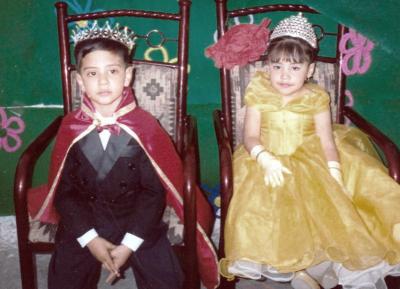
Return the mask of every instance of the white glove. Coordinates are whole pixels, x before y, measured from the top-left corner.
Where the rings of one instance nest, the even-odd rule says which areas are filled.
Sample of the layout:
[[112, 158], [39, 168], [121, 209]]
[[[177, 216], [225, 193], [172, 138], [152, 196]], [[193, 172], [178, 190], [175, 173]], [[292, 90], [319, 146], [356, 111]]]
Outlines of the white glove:
[[252, 158], [256, 160], [265, 171], [264, 179], [266, 186], [270, 185], [274, 187], [280, 186], [284, 184], [284, 178], [283, 173], [291, 174], [291, 171], [283, 165], [280, 161], [270, 154], [268, 154], [263, 146], [257, 145], [252, 149], [250, 154]]
[[331, 176], [343, 187], [344, 185], [342, 176], [341, 167], [340, 163], [336, 161], [328, 161], [327, 163], [329, 170]]

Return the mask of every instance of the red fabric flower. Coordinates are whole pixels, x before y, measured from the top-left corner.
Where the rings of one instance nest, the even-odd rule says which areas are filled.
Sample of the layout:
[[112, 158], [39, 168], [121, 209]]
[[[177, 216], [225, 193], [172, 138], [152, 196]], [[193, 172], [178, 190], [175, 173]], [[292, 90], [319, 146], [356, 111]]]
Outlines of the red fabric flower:
[[267, 27], [271, 21], [270, 19], [264, 19], [259, 25], [253, 24], [242, 24], [236, 25], [231, 28], [213, 45], [205, 49], [205, 56], [213, 59], [216, 67], [230, 69], [236, 65], [243, 66], [250, 62], [257, 60], [266, 50], [270, 32]]

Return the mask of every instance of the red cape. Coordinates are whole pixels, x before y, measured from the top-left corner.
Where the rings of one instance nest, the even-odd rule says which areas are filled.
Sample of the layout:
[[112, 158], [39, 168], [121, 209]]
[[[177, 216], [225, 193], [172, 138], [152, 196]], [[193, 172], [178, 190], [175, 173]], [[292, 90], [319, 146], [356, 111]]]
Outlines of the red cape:
[[[156, 119], [147, 112], [138, 107], [132, 108], [135, 100], [131, 89], [125, 89], [122, 100], [116, 112], [122, 114], [117, 120], [117, 125], [137, 140], [149, 157], [159, 176], [167, 192], [167, 205], [172, 206], [183, 224], [183, 169], [181, 161], [168, 134], [162, 129]], [[30, 214], [34, 219], [46, 223], [57, 223], [59, 218], [53, 204], [53, 200], [66, 157], [71, 146], [95, 128], [92, 116], [94, 109], [89, 99], [85, 97], [83, 103], [82, 108], [65, 116], [59, 129], [52, 154], [48, 184], [33, 190], [28, 196], [28, 206]], [[214, 249], [208, 237], [211, 233], [213, 216], [211, 208], [200, 189], [197, 189], [197, 248], [200, 276], [203, 284], [209, 289], [217, 288], [219, 281], [217, 258]]]

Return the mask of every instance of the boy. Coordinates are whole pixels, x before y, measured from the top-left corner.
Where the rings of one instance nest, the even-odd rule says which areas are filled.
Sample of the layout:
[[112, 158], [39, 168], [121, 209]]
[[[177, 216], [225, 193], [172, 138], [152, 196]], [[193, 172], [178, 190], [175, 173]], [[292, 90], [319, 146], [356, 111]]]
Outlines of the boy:
[[[92, 27], [73, 35], [77, 68], [77, 81], [84, 95], [81, 108], [65, 117], [59, 130], [52, 158], [47, 197], [34, 219], [46, 222], [56, 222], [59, 216], [59, 226], [56, 237], [56, 247], [49, 266], [48, 289], [96, 289], [102, 265], [111, 272], [106, 281], [111, 282], [120, 275], [119, 269], [125, 265], [132, 266], [138, 289], [178, 289], [182, 287], [183, 273], [166, 237], [167, 226], [161, 221], [166, 199], [182, 218], [182, 166], [169, 138], [153, 117], [136, 106], [133, 93], [129, 86], [132, 76], [132, 68], [129, 64], [129, 54], [133, 47], [135, 37], [133, 33], [106, 25], [102, 29], [95, 23]], [[211, 264], [211, 273], [216, 266], [213, 250], [202, 228], [197, 242], [204, 247], [199, 262]], [[215, 272], [205, 276], [212, 283], [219, 279]], [[203, 208], [202, 215], [208, 215], [207, 208]]]

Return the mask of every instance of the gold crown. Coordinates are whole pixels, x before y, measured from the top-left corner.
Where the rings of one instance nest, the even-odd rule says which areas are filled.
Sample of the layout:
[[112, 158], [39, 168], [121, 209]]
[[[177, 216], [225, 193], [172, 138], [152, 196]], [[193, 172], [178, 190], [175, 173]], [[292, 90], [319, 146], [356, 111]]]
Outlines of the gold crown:
[[137, 37], [135, 33], [127, 27], [120, 27], [119, 22], [112, 28], [107, 20], [103, 27], [101, 28], [95, 20], [92, 25], [82, 28], [77, 25], [75, 30], [72, 31], [71, 38], [75, 46], [80, 42], [85, 40], [92, 39], [96, 39], [101, 38], [114, 40], [124, 45], [131, 51], [135, 44], [135, 41]]
[[308, 22], [308, 19], [303, 16], [301, 12], [297, 15], [293, 15], [280, 21], [273, 31], [270, 37], [270, 40], [280, 37], [286, 36], [290, 36], [295, 38], [299, 38], [304, 40], [308, 43], [314, 48], [317, 48], [317, 38], [314, 30], [311, 23]]

